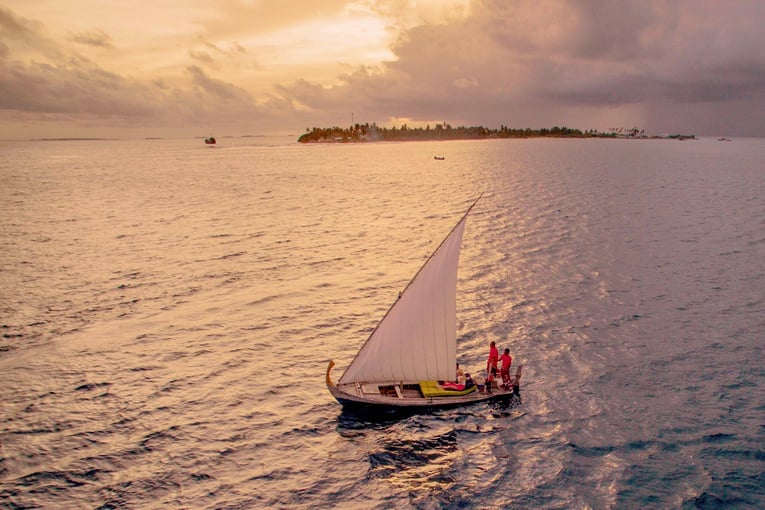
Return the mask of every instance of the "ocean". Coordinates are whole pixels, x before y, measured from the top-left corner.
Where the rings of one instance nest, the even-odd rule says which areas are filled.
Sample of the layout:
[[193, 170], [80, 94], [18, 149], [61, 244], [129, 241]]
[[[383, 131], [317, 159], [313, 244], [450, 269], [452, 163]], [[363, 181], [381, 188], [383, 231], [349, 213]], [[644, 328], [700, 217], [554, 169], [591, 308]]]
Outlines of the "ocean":
[[[535, 139], [315, 145], [296, 144], [295, 137], [220, 138], [213, 148], [200, 139], [0, 142], [0, 180], [4, 197], [0, 225], [0, 504], [6, 508], [177, 509], [322, 508], [765, 509], [765, 139], [683, 140]], [[519, 398], [504, 404], [484, 404], [415, 414], [372, 416], [342, 411], [323, 381], [331, 358], [336, 381], [388, 307], [473, 200], [483, 193], [467, 222], [460, 263], [457, 298], [459, 363], [469, 372], [481, 374], [492, 339], [525, 368]]]

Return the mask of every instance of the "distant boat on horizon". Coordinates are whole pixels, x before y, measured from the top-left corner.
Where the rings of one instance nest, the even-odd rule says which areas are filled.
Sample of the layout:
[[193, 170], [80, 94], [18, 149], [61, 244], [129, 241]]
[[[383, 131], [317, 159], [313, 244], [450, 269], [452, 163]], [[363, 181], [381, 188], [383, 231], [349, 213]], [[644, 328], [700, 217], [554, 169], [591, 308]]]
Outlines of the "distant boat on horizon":
[[212, 145], [216, 144], [216, 140], [215, 137], [212, 136], [208, 138], [205, 138], [205, 144]]
[[434, 159], [437, 160], [445, 160], [445, 156], [434, 156]]

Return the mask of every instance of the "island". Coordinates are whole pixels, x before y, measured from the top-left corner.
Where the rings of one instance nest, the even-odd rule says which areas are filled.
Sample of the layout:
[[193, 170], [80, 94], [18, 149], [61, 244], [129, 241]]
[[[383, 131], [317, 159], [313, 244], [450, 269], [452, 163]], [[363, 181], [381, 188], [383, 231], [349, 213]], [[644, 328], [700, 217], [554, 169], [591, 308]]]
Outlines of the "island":
[[528, 128], [522, 129], [512, 128], [502, 125], [498, 130], [480, 126], [464, 127], [466, 126], [453, 127], [447, 123], [437, 124], [433, 127], [409, 127], [405, 124], [400, 127], [387, 128], [378, 126], [374, 123], [358, 124], [346, 128], [336, 127], [324, 128], [309, 128], [297, 140], [301, 143], [348, 143], [390, 141], [427, 141], [493, 139], [551, 137], [558, 138], [621, 138], [644, 139], [652, 138], [695, 139], [695, 135], [675, 135], [647, 136], [644, 131], [637, 128], [626, 129], [620, 128], [605, 132], [593, 129], [584, 131], [566, 127], [558, 127], [535, 129]]

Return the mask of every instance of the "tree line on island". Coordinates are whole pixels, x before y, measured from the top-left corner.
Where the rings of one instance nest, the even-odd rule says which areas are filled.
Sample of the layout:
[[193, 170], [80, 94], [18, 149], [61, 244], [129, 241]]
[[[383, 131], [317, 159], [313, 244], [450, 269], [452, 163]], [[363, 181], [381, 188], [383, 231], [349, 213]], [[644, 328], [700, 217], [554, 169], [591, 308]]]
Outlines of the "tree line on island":
[[550, 128], [534, 129], [528, 128], [522, 129], [510, 128], [503, 125], [498, 129], [493, 129], [481, 126], [464, 127], [466, 126], [452, 127], [449, 123], [437, 124], [432, 129], [430, 125], [423, 127], [409, 127], [405, 124], [400, 127], [387, 128], [378, 126], [374, 123], [356, 124], [347, 128], [336, 127], [324, 128], [309, 128], [303, 135], [298, 138], [298, 142], [305, 143], [397, 141], [459, 140], [468, 139], [507, 138], [556, 137], [587, 138], [617, 138], [622, 137], [641, 138], [646, 137], [644, 131], [637, 128], [626, 130], [621, 129], [610, 132], [601, 132], [595, 129], [583, 131], [578, 129], [557, 126]]

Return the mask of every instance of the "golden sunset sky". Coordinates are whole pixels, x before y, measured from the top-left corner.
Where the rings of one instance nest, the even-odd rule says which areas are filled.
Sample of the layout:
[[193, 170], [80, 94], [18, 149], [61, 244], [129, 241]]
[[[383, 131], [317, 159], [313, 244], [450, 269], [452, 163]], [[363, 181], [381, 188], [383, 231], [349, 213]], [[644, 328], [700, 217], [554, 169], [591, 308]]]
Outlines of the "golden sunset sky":
[[642, 128], [651, 133], [765, 136], [765, 2], [700, 0], [569, 0], [158, 0], [153, 2], [113, 0], [7, 0], [0, 3], [0, 139], [91, 136], [118, 137], [233, 135], [275, 133], [300, 135], [306, 128], [369, 122], [387, 126], [435, 124], [533, 127], [567, 126], [583, 129]]

